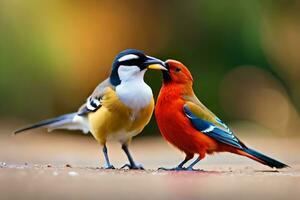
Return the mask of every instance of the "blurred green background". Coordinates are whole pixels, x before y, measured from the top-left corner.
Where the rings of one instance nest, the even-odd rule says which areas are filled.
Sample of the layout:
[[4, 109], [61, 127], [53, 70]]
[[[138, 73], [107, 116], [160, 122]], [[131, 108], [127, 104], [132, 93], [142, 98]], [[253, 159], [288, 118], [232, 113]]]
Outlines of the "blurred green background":
[[[300, 108], [300, 1], [286, 0], [200, 0], [182, 1], [178, 0], [162, 1], [155, 0], [141, 1], [116, 1], [56, 0], [50, 1], [28, 0], [0, 0], [0, 120], [4, 123], [9, 122], [23, 124], [74, 111], [81, 105], [99, 82], [109, 75], [112, 61], [118, 52], [127, 48], [135, 48], [143, 50], [148, 54], [163, 59], [173, 58], [181, 61], [189, 67], [195, 79], [194, 89], [200, 100], [225, 121], [240, 124], [256, 124], [277, 135], [288, 135], [297, 134], [296, 130], [300, 127], [298, 112]], [[151, 71], [146, 74], [146, 80], [153, 89], [156, 97], [161, 84], [161, 73]], [[144, 135], [160, 135], [153, 119], [151, 123], [146, 129]]]

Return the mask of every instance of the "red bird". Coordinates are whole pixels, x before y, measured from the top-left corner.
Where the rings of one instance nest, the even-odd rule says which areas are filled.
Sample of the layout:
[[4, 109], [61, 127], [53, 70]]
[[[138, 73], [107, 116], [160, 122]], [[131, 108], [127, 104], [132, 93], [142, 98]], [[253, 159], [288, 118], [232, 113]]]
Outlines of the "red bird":
[[[191, 74], [187, 68], [180, 62], [173, 60], [167, 60], [166, 63], [168, 70], [163, 72], [163, 85], [160, 91], [155, 110], [155, 114], [158, 126], [163, 137], [170, 143], [186, 154], [185, 159], [176, 167], [169, 170], [193, 170], [193, 166], [201, 160], [208, 154], [211, 154], [215, 152], [228, 152], [240, 155], [245, 156], [256, 161], [273, 168], [281, 168], [288, 167], [287, 165], [260, 153], [248, 147], [236, 137], [230, 129], [215, 115], [200, 102], [193, 92], [193, 79]], [[194, 154], [198, 154], [198, 158], [185, 168], [184, 164], [193, 158]]]

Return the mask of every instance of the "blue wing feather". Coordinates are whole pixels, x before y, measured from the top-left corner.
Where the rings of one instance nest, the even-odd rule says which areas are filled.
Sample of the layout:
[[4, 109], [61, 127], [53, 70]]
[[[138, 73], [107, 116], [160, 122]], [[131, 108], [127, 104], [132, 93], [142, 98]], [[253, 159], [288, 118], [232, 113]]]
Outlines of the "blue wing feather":
[[187, 107], [189, 106], [184, 106], [184, 111], [186, 115], [189, 119], [195, 128], [208, 136], [218, 141], [229, 145], [240, 149], [244, 149], [244, 147], [243, 143], [240, 142], [237, 137], [234, 136], [232, 132], [228, 129], [229, 130], [228, 132], [221, 129], [212, 123], [197, 117], [197, 116], [192, 113], [192, 111]]

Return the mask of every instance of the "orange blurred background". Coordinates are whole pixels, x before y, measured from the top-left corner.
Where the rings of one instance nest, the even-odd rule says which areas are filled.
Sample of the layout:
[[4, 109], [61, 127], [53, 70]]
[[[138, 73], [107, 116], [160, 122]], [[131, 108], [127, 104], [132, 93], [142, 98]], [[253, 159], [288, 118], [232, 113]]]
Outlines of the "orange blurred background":
[[[1, 0], [0, 5], [0, 120], [4, 123], [9, 122], [19, 125], [77, 110], [97, 84], [109, 75], [112, 61], [118, 52], [127, 48], [136, 48], [164, 60], [169, 58], [178, 59], [187, 65], [193, 73], [195, 82], [194, 88], [199, 98], [224, 121], [230, 122], [235, 130], [254, 127], [263, 128], [263, 133], [282, 136], [298, 134], [299, 125], [300, 91], [300, 26], [299, 1], [254, 1], [181, 1], [177, 0], [167, 1], [105, 1], [61, 0], [47, 1], [29, 0], [25, 1], [11, 0]], [[149, 71], [145, 79], [153, 89], [156, 97], [161, 84], [161, 74]], [[144, 131], [144, 135], [160, 135], [153, 119], [151, 123]]]

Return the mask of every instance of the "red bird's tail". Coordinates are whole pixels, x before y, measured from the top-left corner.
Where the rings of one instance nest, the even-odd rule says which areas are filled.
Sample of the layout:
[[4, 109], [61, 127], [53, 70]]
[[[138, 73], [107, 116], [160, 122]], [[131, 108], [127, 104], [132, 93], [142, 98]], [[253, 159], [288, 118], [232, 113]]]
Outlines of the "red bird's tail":
[[237, 152], [241, 155], [243, 155], [247, 157], [270, 167], [273, 168], [281, 169], [282, 168], [289, 167], [289, 166], [281, 162], [267, 156], [255, 150], [249, 148], [245, 148], [247, 149], [240, 150]]

